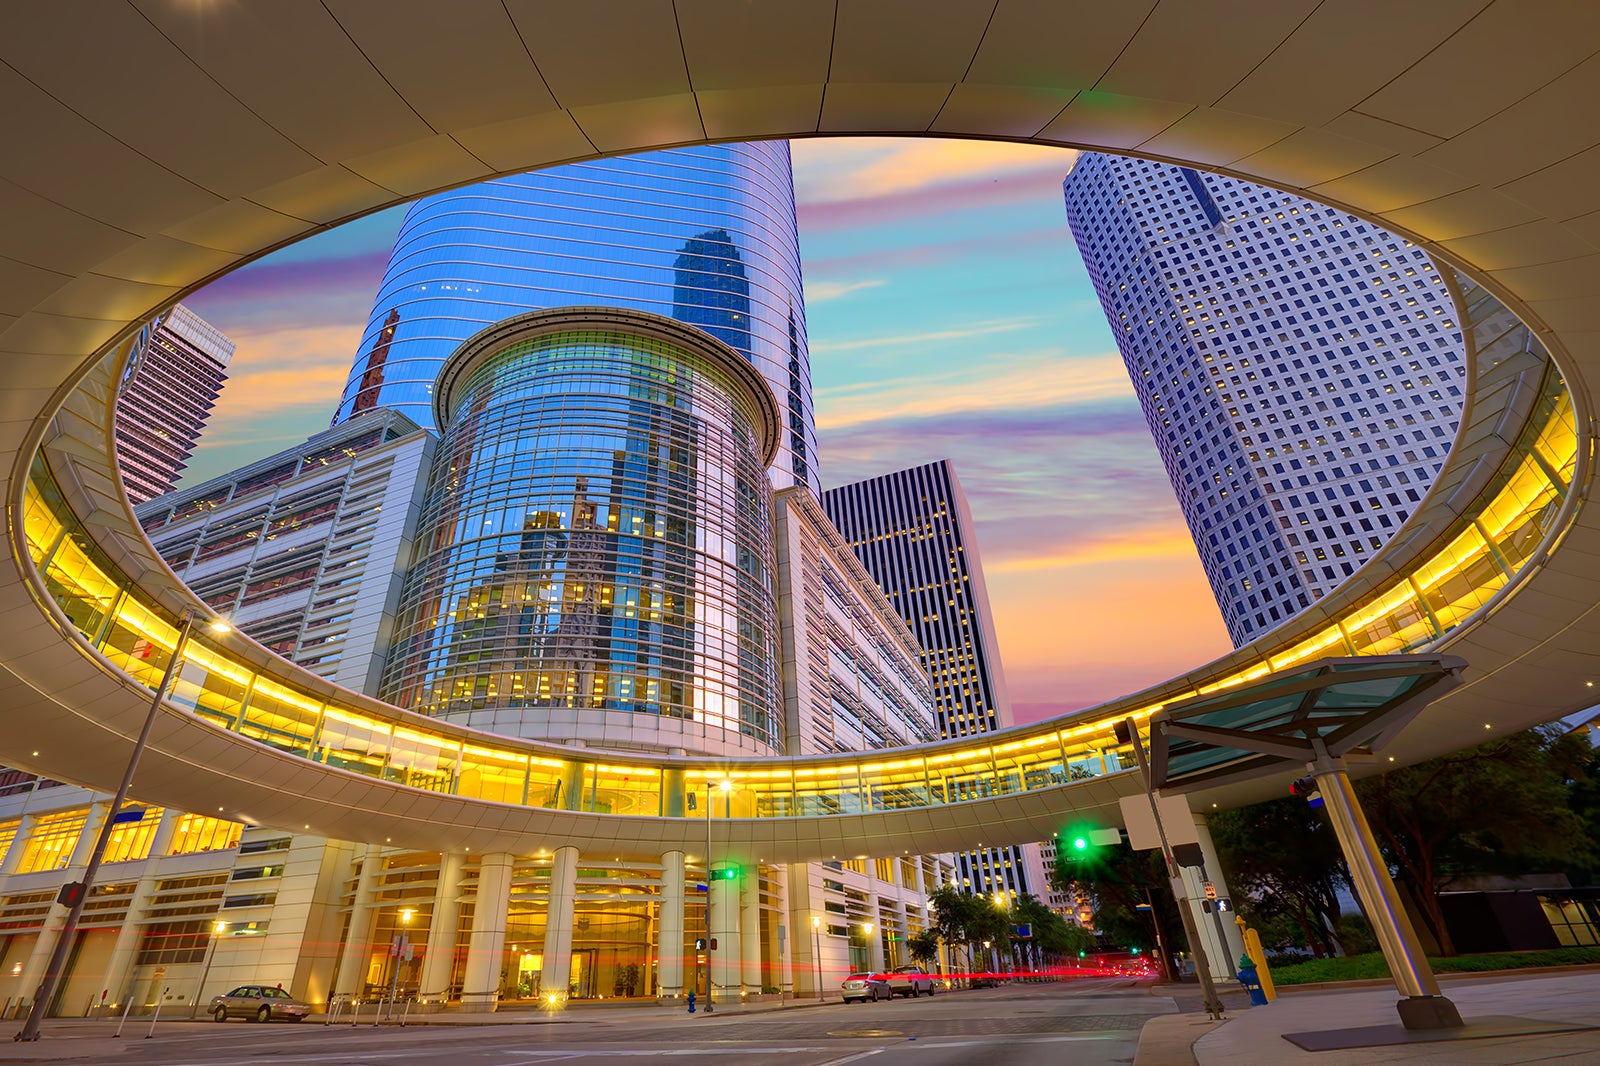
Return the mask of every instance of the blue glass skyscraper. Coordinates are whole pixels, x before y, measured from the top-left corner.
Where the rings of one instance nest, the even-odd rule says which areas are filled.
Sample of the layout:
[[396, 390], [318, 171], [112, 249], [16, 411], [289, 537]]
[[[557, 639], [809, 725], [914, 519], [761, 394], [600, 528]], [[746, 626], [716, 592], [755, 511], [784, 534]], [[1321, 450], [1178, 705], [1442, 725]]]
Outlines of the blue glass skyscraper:
[[486, 325], [532, 310], [573, 305], [603, 305], [651, 312], [699, 326], [746, 357], [766, 379], [784, 412], [781, 449], [770, 474], [775, 485], [817, 485], [816, 447], [789, 145], [781, 141], [685, 148], [581, 163], [496, 180], [424, 198], [411, 206], [401, 228], [338, 409], [335, 425], [377, 405], [397, 408], [421, 424], [432, 426], [432, 387], [441, 365], [457, 345]]

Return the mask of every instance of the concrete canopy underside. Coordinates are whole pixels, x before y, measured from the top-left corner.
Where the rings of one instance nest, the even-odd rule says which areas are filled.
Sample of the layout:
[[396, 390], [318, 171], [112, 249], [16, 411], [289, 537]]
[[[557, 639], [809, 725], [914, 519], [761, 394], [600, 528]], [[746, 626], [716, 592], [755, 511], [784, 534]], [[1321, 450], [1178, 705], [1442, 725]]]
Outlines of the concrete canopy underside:
[[[896, 0], [754, 4], [731, 0], [420, 4], [357, 0], [246, 5], [147, 0], [121, 3], [12, 5], [0, 19], [0, 114], [7, 148], [0, 161], [0, 453], [14, 513], [28, 457], [78, 374], [127, 326], [249, 258], [356, 216], [442, 188], [554, 163], [700, 141], [849, 134], [964, 135], [1130, 152], [1226, 172], [1338, 205], [1410, 238], [1487, 286], [1539, 334], [1568, 378], [1584, 457], [1592, 435], [1589, 378], [1600, 374], [1600, 5], [1509, 0], [1147, 2]], [[531, 850], [564, 839], [599, 852], [652, 854], [705, 839], [700, 820], [622, 818], [513, 807], [406, 789], [286, 756], [175, 713], [163, 716], [134, 788], [141, 798], [260, 823], [417, 847]], [[1556, 551], [1485, 619], [1455, 632], [1444, 646], [1471, 664], [1465, 685], [1425, 712], [1392, 751], [1410, 760], [1582, 708], [1600, 669], [1600, 519], [1582, 506]], [[0, 565], [0, 700], [6, 709], [0, 761], [106, 789], [117, 781], [149, 696], [98, 669], [46, 619], [10, 553]], [[1136, 787], [1128, 773], [1053, 790], [936, 808], [817, 819], [741, 820], [725, 825], [731, 857], [779, 861], [947, 850], [1039, 839], [1059, 827], [1067, 809], [1112, 820], [1116, 794]], [[1574, 496], [1586, 499], [1593, 466], [1581, 457]], [[1199, 800], [1256, 798], [1248, 787]]]

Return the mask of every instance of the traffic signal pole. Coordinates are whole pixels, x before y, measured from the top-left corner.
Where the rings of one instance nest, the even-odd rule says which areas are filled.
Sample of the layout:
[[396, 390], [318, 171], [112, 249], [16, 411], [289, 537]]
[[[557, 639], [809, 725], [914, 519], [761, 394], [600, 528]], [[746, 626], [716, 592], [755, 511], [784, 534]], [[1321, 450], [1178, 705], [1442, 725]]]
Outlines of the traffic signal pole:
[[1134, 720], [1130, 717], [1117, 725], [1118, 739], [1132, 746], [1140, 771], [1151, 810], [1161, 840], [1161, 848], [1169, 879], [1188, 941], [1196, 963], [1196, 972], [1203, 990], [1205, 1010], [1210, 1017], [1219, 1020], [1224, 1018], [1224, 1009], [1217, 994], [1204, 948], [1191, 909], [1187, 904], [1186, 891], [1179, 867], [1169, 844], [1152, 785], [1152, 778], [1141, 735]]

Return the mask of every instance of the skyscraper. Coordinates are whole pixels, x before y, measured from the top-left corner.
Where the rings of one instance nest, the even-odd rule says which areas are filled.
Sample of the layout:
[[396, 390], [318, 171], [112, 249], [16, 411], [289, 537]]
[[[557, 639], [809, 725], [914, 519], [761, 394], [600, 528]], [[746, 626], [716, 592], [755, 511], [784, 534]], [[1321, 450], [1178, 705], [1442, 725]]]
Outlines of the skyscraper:
[[1440, 272], [1423, 252], [1401, 238], [1327, 206], [1239, 180], [1132, 158], [1086, 153], [1063, 182], [1068, 220], [1117, 342], [1232, 639], [1240, 645], [1277, 626], [1353, 574], [1414, 511], [1450, 449], [1461, 412], [1465, 371], [1453, 303]]
[[431, 425], [431, 390], [439, 368], [455, 347], [483, 326], [529, 310], [574, 305], [604, 305], [652, 312], [697, 325], [742, 354], [761, 372], [777, 398], [785, 418], [779, 456], [770, 471], [774, 486], [816, 485], [816, 451], [792, 177], [787, 141], [683, 148], [576, 164], [491, 181], [425, 198], [411, 205], [399, 234], [334, 421], [340, 422], [374, 406], [393, 406], [424, 425]]
[[123, 375], [116, 410], [117, 456], [128, 498], [136, 505], [170, 490], [184, 470], [220, 392], [236, 343], [181, 303], [149, 323]]
[[[1014, 724], [968, 502], [949, 459], [824, 491], [823, 509], [923, 647], [924, 668], [933, 687], [935, 712], [942, 737], [955, 737], [986, 733]], [[1030, 892], [1042, 898], [1046, 890], [1037, 845], [991, 850], [957, 856], [962, 876], [975, 893]]]

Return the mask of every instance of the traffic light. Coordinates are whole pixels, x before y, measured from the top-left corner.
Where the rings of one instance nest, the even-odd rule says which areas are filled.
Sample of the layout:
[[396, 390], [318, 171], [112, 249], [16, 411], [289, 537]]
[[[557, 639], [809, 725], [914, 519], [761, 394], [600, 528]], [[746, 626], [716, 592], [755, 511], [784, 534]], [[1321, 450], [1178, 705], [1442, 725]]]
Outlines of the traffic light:
[[1082, 835], [1075, 835], [1071, 842], [1073, 849], [1080, 852], [1086, 851], [1089, 845], [1087, 837]]
[[739, 880], [741, 869], [737, 864], [729, 864], [716, 869], [712, 873], [713, 880], [734, 881]]
[[1325, 804], [1314, 778], [1310, 777], [1304, 777], [1292, 781], [1290, 785], [1290, 792], [1293, 797], [1306, 799], [1309, 805], [1313, 807], [1320, 807]]

